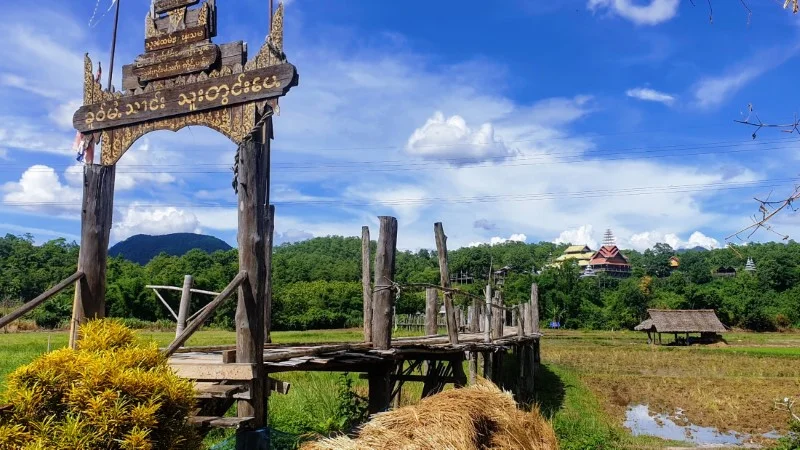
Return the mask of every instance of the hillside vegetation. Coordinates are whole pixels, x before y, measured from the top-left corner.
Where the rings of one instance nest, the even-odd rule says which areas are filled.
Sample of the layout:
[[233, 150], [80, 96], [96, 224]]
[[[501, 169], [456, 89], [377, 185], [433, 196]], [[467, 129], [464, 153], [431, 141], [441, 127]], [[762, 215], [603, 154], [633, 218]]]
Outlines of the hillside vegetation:
[[[483, 289], [490, 267], [513, 266], [503, 288], [506, 301], [511, 304], [528, 300], [532, 281], [540, 285], [541, 320], [558, 320], [568, 328], [619, 329], [633, 327], [646, 313], [646, 308], [714, 308], [725, 325], [756, 330], [771, 330], [800, 325], [800, 244], [792, 241], [785, 243], [752, 244], [735, 252], [729, 249], [681, 252], [681, 269], [671, 272], [667, 261], [675, 252], [664, 243], [644, 252], [624, 251], [634, 267], [634, 277], [622, 280], [600, 277], [579, 279], [580, 269], [574, 265], [541, 270], [565, 248], [551, 243], [528, 244], [516, 243], [451, 250], [449, 257], [451, 273], [468, 272], [479, 281], [459, 288], [478, 294]], [[273, 328], [277, 330], [298, 330], [357, 326], [361, 323], [360, 238], [328, 237], [276, 247], [273, 262]], [[180, 257], [161, 254], [142, 266], [119, 257], [109, 259], [107, 305], [109, 315], [151, 321], [169, 318], [168, 313], [145, 284], [181, 286], [184, 274], [194, 274], [197, 288], [219, 291], [238, 273], [238, 258], [236, 249], [211, 253], [193, 250]], [[31, 237], [5, 236], [0, 241], [0, 302], [28, 301], [74, 271], [79, 247], [60, 238], [35, 247]], [[401, 284], [438, 283], [439, 275], [435, 251], [398, 252], [396, 281]], [[69, 319], [72, 301], [71, 292], [66, 292], [33, 313], [38, 325], [52, 328]], [[397, 313], [424, 312], [424, 292], [406, 288], [399, 297]], [[224, 327], [232, 327], [235, 300], [219, 310], [211, 322]], [[722, 266], [739, 268], [739, 274], [732, 278], [712, 278], [712, 269]], [[752, 257], [758, 268], [754, 274], [743, 272], [746, 257]], [[208, 297], [194, 296], [193, 312], [209, 301]], [[177, 305], [178, 292], [167, 299]], [[455, 301], [465, 305], [467, 300], [459, 297]]]
[[109, 256], [121, 256], [128, 260], [144, 265], [162, 252], [174, 256], [181, 256], [193, 249], [198, 249], [210, 253], [220, 250], [225, 251], [233, 248], [225, 242], [215, 237], [206, 235], [187, 233], [176, 233], [157, 236], [145, 235], [136, 235], [116, 244], [109, 249]]

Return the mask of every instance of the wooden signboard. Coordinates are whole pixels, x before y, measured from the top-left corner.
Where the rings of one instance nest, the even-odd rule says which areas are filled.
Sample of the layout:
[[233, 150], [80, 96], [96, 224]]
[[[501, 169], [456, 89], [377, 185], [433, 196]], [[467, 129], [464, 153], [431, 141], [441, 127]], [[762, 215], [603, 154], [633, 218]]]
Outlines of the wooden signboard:
[[156, 0], [154, 3], [154, 9], [155, 13], [159, 14], [167, 12], [176, 9], [187, 6], [191, 6], [197, 4], [200, 0]]
[[242, 73], [209, 79], [185, 85], [181, 85], [141, 94], [117, 98], [113, 100], [81, 107], [73, 116], [73, 124], [78, 131], [85, 133], [118, 127], [135, 123], [161, 119], [189, 113], [262, 100], [282, 96], [297, 83], [296, 69], [292, 64], [284, 63]]
[[144, 82], [198, 72], [208, 69], [217, 62], [220, 54], [219, 48], [211, 43], [198, 46], [176, 47], [142, 55], [135, 61], [132, 73], [138, 77], [139, 81]]
[[146, 39], [145, 42], [145, 51], [150, 52], [161, 50], [182, 45], [198, 42], [209, 39], [208, 27], [205, 25], [199, 25], [174, 32]]

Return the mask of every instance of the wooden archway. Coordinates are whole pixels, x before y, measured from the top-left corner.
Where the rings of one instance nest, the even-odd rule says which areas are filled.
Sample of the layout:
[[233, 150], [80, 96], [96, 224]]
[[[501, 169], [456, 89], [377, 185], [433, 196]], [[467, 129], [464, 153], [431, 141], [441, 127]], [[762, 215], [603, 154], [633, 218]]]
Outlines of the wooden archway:
[[266, 425], [265, 409], [267, 392], [263, 372], [263, 344], [267, 326], [263, 318], [270, 307], [267, 303], [265, 250], [269, 197], [269, 157], [273, 115], [279, 112], [278, 99], [299, 83], [296, 68], [288, 62], [283, 50], [283, 5], [279, 6], [273, 18], [269, 36], [254, 58], [249, 59], [243, 41], [219, 45], [210, 41], [216, 34], [216, 0], [156, 0], [145, 20], [145, 52], [131, 64], [123, 67], [122, 91], [104, 90], [94, 76], [92, 60], [87, 55], [84, 64], [84, 102], [73, 117], [73, 124], [87, 144], [101, 143], [100, 165], [88, 160], [85, 165], [81, 229], [81, 245], [78, 270], [84, 274], [76, 288], [70, 343], [75, 345], [79, 325], [88, 318], [99, 318], [105, 315], [106, 266], [112, 217], [116, 164], [139, 138], [158, 130], [177, 131], [191, 125], [207, 126], [226, 136], [237, 144], [233, 187], [238, 197], [238, 240], [240, 269], [247, 276], [239, 286], [236, 317], [237, 335], [237, 362], [252, 363], [256, 371], [248, 399], [239, 401], [239, 417], [254, 417], [253, 425], [258, 429]]

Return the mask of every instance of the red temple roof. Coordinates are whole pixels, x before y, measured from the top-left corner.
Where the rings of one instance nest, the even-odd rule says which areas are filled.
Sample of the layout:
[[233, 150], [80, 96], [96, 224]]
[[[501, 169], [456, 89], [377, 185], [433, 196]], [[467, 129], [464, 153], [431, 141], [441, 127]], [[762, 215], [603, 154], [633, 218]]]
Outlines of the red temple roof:
[[620, 265], [629, 266], [629, 263], [627, 259], [620, 251], [616, 245], [610, 246], [604, 245], [598, 250], [592, 258], [589, 264], [592, 265]]

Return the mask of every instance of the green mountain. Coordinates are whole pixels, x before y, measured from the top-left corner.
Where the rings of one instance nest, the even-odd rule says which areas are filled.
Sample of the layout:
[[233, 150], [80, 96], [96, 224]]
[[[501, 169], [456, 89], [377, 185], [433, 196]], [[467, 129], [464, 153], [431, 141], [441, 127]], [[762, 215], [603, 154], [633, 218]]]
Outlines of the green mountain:
[[109, 249], [109, 256], [121, 256], [128, 260], [144, 265], [148, 263], [151, 259], [163, 252], [175, 256], [181, 256], [193, 249], [199, 249], [208, 253], [212, 253], [219, 250], [226, 251], [233, 248], [225, 242], [212, 236], [188, 233], [177, 233], [173, 234], [155, 236], [147, 235], [136, 235], [116, 244]]

